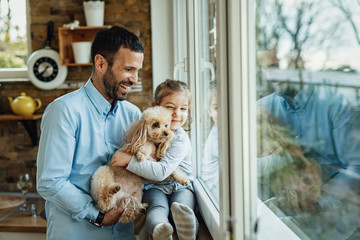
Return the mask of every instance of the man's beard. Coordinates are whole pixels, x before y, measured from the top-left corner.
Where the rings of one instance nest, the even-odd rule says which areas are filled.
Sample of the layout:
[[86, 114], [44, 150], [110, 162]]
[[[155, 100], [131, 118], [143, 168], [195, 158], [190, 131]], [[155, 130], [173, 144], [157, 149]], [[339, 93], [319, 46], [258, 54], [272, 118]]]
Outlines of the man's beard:
[[126, 99], [127, 95], [128, 94], [119, 93], [118, 90], [120, 86], [120, 84], [128, 85], [132, 86], [132, 82], [126, 81], [121, 81], [118, 83], [117, 84], [116, 79], [111, 69], [112, 68], [108, 68], [103, 77], [104, 85], [106, 93], [110, 98], [114, 100], [118, 100], [122, 101]]
[[288, 96], [293, 97], [300, 91], [301, 87], [297, 84], [285, 82], [284, 82], [280, 84], [273, 84], [274, 92], [279, 96]]

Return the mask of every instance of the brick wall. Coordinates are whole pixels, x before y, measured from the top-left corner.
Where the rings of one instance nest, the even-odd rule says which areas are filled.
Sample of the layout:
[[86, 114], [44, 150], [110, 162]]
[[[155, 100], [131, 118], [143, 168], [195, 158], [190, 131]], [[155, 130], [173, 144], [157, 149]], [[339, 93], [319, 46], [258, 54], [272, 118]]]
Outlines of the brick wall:
[[[142, 79], [143, 87], [143, 91], [136, 93], [130, 93], [127, 99], [135, 104], [142, 110], [148, 106], [151, 100], [152, 88], [151, 33], [150, 0], [105, 0], [105, 12], [104, 25], [118, 25], [124, 27], [137, 34], [140, 38], [144, 45], [145, 51], [144, 65], [139, 77]], [[35, 179], [36, 169], [36, 160], [37, 146], [32, 146], [31, 141], [21, 122], [17, 121], [0, 121], [0, 192], [5, 191], [18, 191], [16, 188], [16, 182], [18, 174], [25, 171], [30, 173], [33, 179]], [[79, 20], [82, 27], [86, 25], [84, 13], [82, 5], [82, 0], [68, 0], [64, 1], [52, 0], [30, 0], [30, 20], [31, 42], [31, 49], [35, 51], [44, 47], [47, 31], [47, 24], [50, 20], [54, 22], [54, 33], [51, 47], [58, 51], [58, 41], [57, 28], [62, 26], [75, 20]], [[35, 87], [29, 82], [12, 82], [8, 83], [1, 83], [0, 90], [0, 114], [10, 114], [11, 112], [7, 96], [15, 97], [24, 91], [30, 96], [41, 100], [43, 105], [36, 113], [42, 113], [47, 105], [56, 98], [75, 89], [40, 90]], [[73, 66], [68, 68], [67, 83], [76, 82], [84, 82], [89, 78], [91, 70], [91, 66]], [[40, 121], [37, 119], [38, 135]], [[35, 192], [35, 183], [31, 191]]]

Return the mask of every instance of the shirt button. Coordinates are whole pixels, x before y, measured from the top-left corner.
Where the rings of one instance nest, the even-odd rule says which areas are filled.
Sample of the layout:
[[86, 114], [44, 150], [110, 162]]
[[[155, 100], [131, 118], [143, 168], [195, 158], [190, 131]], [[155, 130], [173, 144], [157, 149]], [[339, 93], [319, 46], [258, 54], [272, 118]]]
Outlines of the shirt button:
[[301, 136], [298, 135], [294, 137], [296, 138], [297, 139]]

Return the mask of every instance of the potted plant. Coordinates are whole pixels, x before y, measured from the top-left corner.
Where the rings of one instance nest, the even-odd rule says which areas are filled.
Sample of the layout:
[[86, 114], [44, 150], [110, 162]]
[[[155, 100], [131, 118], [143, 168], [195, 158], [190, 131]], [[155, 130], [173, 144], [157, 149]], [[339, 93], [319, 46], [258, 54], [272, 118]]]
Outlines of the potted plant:
[[84, 0], [83, 3], [84, 10], [85, 14], [86, 22], [87, 26], [103, 26], [104, 24], [104, 0]]

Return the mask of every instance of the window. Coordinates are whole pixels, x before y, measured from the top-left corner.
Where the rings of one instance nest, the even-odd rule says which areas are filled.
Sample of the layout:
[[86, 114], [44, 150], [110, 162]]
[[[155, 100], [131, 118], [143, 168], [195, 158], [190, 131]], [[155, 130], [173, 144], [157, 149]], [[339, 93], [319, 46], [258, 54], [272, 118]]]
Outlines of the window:
[[198, 201], [202, 215], [207, 225], [213, 227], [207, 227], [215, 239], [219, 238], [220, 229], [219, 204], [219, 165], [217, 125], [217, 116], [218, 106], [217, 102], [216, 73], [216, 5], [215, 0], [187, 1], [178, 0], [173, 2], [174, 12], [173, 16], [174, 24], [174, 78], [188, 83], [192, 93], [192, 114], [191, 139], [193, 150], [194, 170], [198, 178], [195, 182], [195, 187]]
[[360, 6], [359, 1], [327, 0], [303, 0], [295, 1], [267, 0], [256, 0], [257, 61], [256, 65], [257, 119], [257, 148], [258, 180], [259, 214], [275, 221], [264, 221], [259, 226], [259, 239], [279, 239], [279, 232], [274, 231], [274, 222], [284, 226], [280, 234], [287, 239], [359, 239], [360, 233], [360, 203], [359, 198], [360, 180], [360, 121], [359, 68], [360, 47], [358, 30], [360, 26], [359, 16]]
[[27, 0], [0, 0], [0, 79], [27, 78], [27, 64], [26, 66], [28, 55], [28, 39], [27, 14], [26, 10]]

